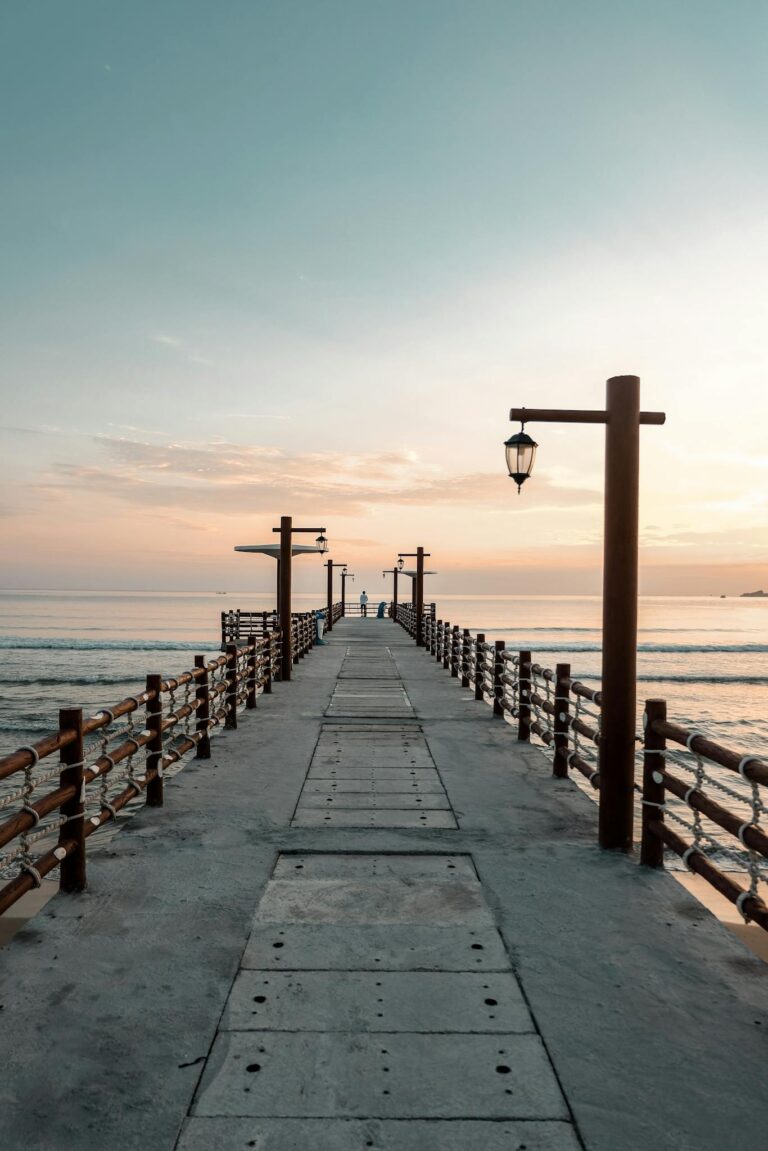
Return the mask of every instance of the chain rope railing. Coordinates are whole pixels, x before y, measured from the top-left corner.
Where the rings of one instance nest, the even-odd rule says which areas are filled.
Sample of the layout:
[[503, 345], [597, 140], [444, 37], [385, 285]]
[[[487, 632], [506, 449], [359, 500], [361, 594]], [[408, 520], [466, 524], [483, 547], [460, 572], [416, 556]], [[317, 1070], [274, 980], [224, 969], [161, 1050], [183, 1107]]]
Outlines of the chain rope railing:
[[[746, 922], [752, 921], [768, 931], [768, 904], [765, 897], [768, 880], [768, 831], [764, 824], [768, 778], [768, 762], [754, 755], [741, 755], [712, 741], [705, 734], [668, 721], [666, 700], [646, 700], [644, 724], [641, 861], [650, 867], [663, 868], [666, 848], [680, 858], [688, 869], [701, 877], [733, 903]], [[743, 875], [743, 884], [732, 877], [734, 873]]]
[[[61, 709], [57, 731], [0, 759], [0, 782], [10, 781], [0, 797], [0, 885], [0, 915], [58, 867], [61, 890], [74, 891], [85, 888], [85, 842], [124, 808], [143, 800], [149, 806], [163, 806], [163, 777], [193, 751], [198, 759], [210, 759], [210, 738], [220, 728], [236, 729], [240, 713], [256, 707], [259, 695], [270, 694], [280, 669], [280, 632], [273, 628], [260, 635], [251, 633], [245, 646], [229, 643], [224, 654], [212, 659], [196, 655], [194, 668], [174, 678], [147, 675], [145, 690], [84, 719], [82, 709]], [[314, 643], [314, 613], [302, 613], [296, 622], [296, 649], [303, 653]], [[50, 760], [58, 752], [59, 760], [54, 766]]]
[[[641, 861], [653, 867], [664, 867], [665, 847], [733, 903], [744, 918], [768, 930], [768, 829], [765, 825], [768, 762], [756, 756], [740, 755], [709, 740], [704, 734], [667, 722], [665, 701], [647, 701], [644, 720], [643, 779], [641, 812]], [[577, 771], [595, 791], [600, 791], [598, 756], [601, 738], [602, 691], [571, 677], [571, 665], [559, 662], [553, 670], [534, 662], [531, 651], [511, 652], [502, 641], [487, 642], [483, 633], [477, 635], [441, 619], [424, 616], [425, 650], [466, 687], [474, 687], [475, 699], [490, 705], [494, 715], [517, 723], [519, 740], [528, 742], [533, 735], [553, 752], [553, 774], [562, 779]], [[398, 620], [410, 635], [416, 635], [415, 618], [411, 605], [399, 605]], [[742, 884], [733, 875], [743, 876]]]

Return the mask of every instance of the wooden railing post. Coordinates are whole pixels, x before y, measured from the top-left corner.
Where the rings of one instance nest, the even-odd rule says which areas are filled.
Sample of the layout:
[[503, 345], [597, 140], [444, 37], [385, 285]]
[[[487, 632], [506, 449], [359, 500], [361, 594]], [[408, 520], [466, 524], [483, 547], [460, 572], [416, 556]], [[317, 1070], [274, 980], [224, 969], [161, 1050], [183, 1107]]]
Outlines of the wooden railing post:
[[[151, 697], [146, 704], [146, 727], [152, 734], [146, 745], [146, 771], [147, 775], [146, 792], [146, 804], [150, 807], [163, 806], [164, 800], [163, 767], [163, 723], [162, 676], [158, 674], [148, 674], [146, 680], [146, 691]], [[156, 772], [154, 778], [149, 778], [152, 771]]]
[[531, 690], [531, 667], [532, 659], [530, 651], [519, 651], [519, 705], [518, 728], [518, 741], [530, 741], [531, 708], [530, 698]]
[[250, 635], [247, 640], [248, 646], [252, 649], [249, 653], [248, 658], [248, 671], [247, 688], [246, 709], [249, 710], [255, 709], [257, 705], [257, 683], [258, 661], [258, 639], [256, 635]]
[[282, 681], [282, 640], [279, 625], [270, 635], [270, 662], [272, 678], [272, 682], [278, 681]]
[[469, 666], [471, 643], [471, 637], [469, 629], [464, 628], [462, 636], [461, 659], [461, 687], [470, 687]]
[[553, 774], [558, 778], [568, 778], [568, 756], [569, 752], [568, 737], [570, 718], [570, 664], [559, 662], [556, 666], [555, 697], [554, 740]]
[[505, 642], [502, 640], [496, 640], [494, 644], [493, 682], [494, 686], [493, 714], [498, 717], [504, 717], [504, 709], [502, 703], [504, 695], [504, 685], [503, 681], [504, 665], [502, 654], [505, 649]]
[[451, 679], [458, 679], [458, 624], [454, 624], [454, 627], [450, 634], [450, 673]]
[[226, 680], [227, 686], [225, 695], [226, 709], [224, 725], [226, 729], [237, 729], [237, 677], [238, 667], [237, 655], [238, 649], [236, 644], [227, 644], [226, 649]]
[[477, 633], [475, 644], [475, 700], [482, 701], [484, 698], [484, 682], [485, 660], [485, 653], [483, 649], [486, 640], [485, 633]]
[[198, 702], [198, 706], [196, 710], [196, 732], [201, 734], [197, 744], [195, 759], [210, 759], [210, 740], [208, 724], [210, 717], [210, 706], [209, 679], [205, 656], [197, 654], [194, 658], [195, 668], [203, 669], [203, 673], [197, 680], [196, 698]]
[[450, 621], [445, 621], [443, 633], [443, 668], [448, 671], [450, 664], [451, 642], [451, 634], [452, 636]]
[[85, 811], [83, 779], [84, 774], [83, 719], [82, 709], [60, 709], [59, 716], [59, 730], [76, 730], [76, 739], [61, 750], [60, 787], [75, 787], [74, 796], [60, 806], [60, 815], [68, 821], [59, 829], [59, 847], [74, 843], [69, 853], [60, 863], [60, 890], [66, 892], [81, 892], [86, 888]]
[[263, 673], [265, 681], [263, 685], [263, 694], [272, 694], [272, 676], [273, 672], [272, 661], [272, 644], [270, 636], [268, 634], [263, 637], [261, 651], [261, 657], [263, 661]]
[[663, 868], [664, 844], [661, 838], [650, 829], [653, 822], [664, 823], [665, 786], [664, 781], [666, 738], [654, 730], [654, 722], [665, 722], [667, 717], [667, 705], [665, 700], [652, 699], [646, 701], [644, 718], [645, 728], [643, 776], [642, 827], [640, 861], [645, 865], [656, 868]]
[[439, 618], [436, 622], [435, 631], [434, 649], [433, 653], [435, 656], [436, 662], [441, 662], [442, 658], [443, 621]]

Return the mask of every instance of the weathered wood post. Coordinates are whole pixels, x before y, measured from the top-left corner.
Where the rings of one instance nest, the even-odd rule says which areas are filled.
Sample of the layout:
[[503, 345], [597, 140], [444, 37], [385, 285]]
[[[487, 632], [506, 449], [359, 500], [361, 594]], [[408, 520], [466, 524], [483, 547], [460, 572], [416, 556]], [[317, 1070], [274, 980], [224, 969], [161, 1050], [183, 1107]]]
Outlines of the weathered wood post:
[[74, 788], [74, 795], [60, 806], [61, 816], [69, 821], [59, 828], [58, 845], [64, 848], [68, 843], [73, 845], [68, 854], [60, 863], [60, 890], [66, 892], [81, 892], [86, 888], [85, 811], [83, 778], [84, 774], [83, 718], [82, 709], [71, 708], [59, 710], [59, 730], [75, 730], [76, 739], [61, 750], [60, 759], [61, 766], [60, 787]]
[[503, 681], [504, 665], [502, 654], [505, 649], [505, 644], [504, 640], [496, 640], [494, 644], [494, 655], [493, 676], [494, 690], [493, 713], [495, 716], [503, 718], [504, 714], [503, 702], [504, 694], [504, 685]]
[[571, 669], [569, 663], [557, 663], [556, 668], [555, 695], [554, 739], [553, 774], [558, 778], [568, 778], [568, 756], [569, 752], [568, 737], [570, 718], [570, 679]]
[[532, 657], [530, 651], [520, 651], [518, 668], [519, 694], [518, 741], [530, 741], [531, 705], [530, 699], [531, 689], [531, 671]]
[[654, 868], [663, 868], [664, 842], [652, 829], [652, 823], [664, 824], [665, 785], [664, 781], [666, 738], [654, 730], [654, 722], [665, 722], [667, 717], [667, 705], [665, 700], [653, 699], [646, 701], [644, 720], [645, 726], [643, 779], [641, 852], [640, 857], [641, 863]]
[[424, 646], [423, 634], [424, 594], [424, 548], [420, 546], [417, 549], [416, 601], [415, 605], [416, 613], [416, 640], [417, 646]]
[[469, 629], [464, 628], [462, 636], [461, 663], [461, 686], [466, 687], [470, 686], [469, 670], [470, 666], [471, 637]]
[[194, 658], [195, 668], [203, 669], [203, 673], [197, 680], [196, 698], [198, 702], [198, 706], [196, 710], [196, 731], [199, 735], [196, 751], [195, 758], [200, 759], [210, 759], [210, 740], [209, 731], [210, 709], [209, 677], [205, 657], [197, 654]]
[[328, 630], [331, 631], [333, 627], [333, 569], [334, 565], [333, 560], [329, 559], [326, 564], [327, 570], [327, 604]]
[[225, 699], [226, 703], [225, 722], [225, 729], [236, 729], [238, 725], [237, 720], [237, 676], [238, 672], [237, 659], [238, 648], [236, 644], [227, 644], [226, 649], [227, 662], [226, 667], [226, 688]]
[[280, 522], [280, 557], [279, 561], [280, 587], [279, 605], [281, 641], [281, 680], [288, 682], [291, 678], [293, 658], [292, 647], [291, 587], [292, 543], [292, 516], [282, 516]]
[[443, 622], [441, 618], [436, 621], [435, 634], [434, 653], [436, 662], [442, 662], [442, 656]]
[[248, 656], [248, 669], [247, 688], [246, 709], [249, 710], [255, 709], [257, 705], [257, 685], [258, 659], [258, 639], [256, 635], [249, 635], [247, 642], [250, 649]]
[[[146, 678], [146, 692], [150, 697], [146, 705], [146, 727], [152, 734], [146, 745], [146, 771], [147, 775], [146, 792], [146, 804], [150, 807], [163, 806], [164, 800], [163, 767], [163, 729], [162, 676], [158, 674], [149, 674]], [[150, 779], [151, 772], [156, 772], [154, 778]]]
[[484, 646], [486, 638], [484, 633], [478, 633], [475, 642], [475, 700], [480, 701], [484, 700], [484, 687], [485, 655]]
[[451, 626], [449, 621], [445, 621], [443, 632], [443, 661], [443, 669], [448, 670], [450, 665]]
[[605, 471], [601, 738], [599, 748], [600, 801], [599, 808], [599, 842], [602, 847], [628, 852], [632, 849], [634, 780], [638, 568], [639, 426], [665, 423], [665, 413], [640, 411], [640, 379], [629, 375], [607, 379], [605, 411], [556, 410], [513, 408], [510, 413], [511, 420], [605, 425]]

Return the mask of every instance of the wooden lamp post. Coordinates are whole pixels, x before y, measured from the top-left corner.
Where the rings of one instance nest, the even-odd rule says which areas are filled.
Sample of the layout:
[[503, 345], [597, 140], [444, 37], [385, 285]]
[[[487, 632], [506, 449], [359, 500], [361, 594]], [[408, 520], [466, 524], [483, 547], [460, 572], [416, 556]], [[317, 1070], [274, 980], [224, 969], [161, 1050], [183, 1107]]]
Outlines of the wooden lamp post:
[[[640, 412], [640, 379], [635, 376], [616, 376], [607, 380], [606, 409], [594, 411], [512, 408], [509, 419], [530, 422], [604, 424], [606, 428], [603, 594], [602, 718], [599, 751], [600, 794], [599, 841], [602, 847], [629, 852], [632, 848], [636, 700], [639, 486], [639, 425], [663, 425], [666, 417], [662, 412]], [[522, 431], [505, 442], [509, 472], [519, 488], [531, 473], [537, 445]]]
[[401, 557], [392, 569], [385, 569], [382, 573], [383, 578], [390, 574], [393, 574], [393, 616], [392, 614], [393, 623], [397, 623], [398, 591], [398, 577], [404, 565], [404, 561]]
[[281, 632], [281, 677], [283, 681], [291, 680], [292, 658], [292, 612], [291, 597], [292, 553], [292, 534], [318, 533], [316, 541], [316, 550], [321, 554], [327, 551], [328, 543], [325, 537], [325, 528], [298, 528], [292, 526], [292, 516], [282, 516], [279, 527], [273, 528], [273, 532], [280, 534], [279, 574], [279, 617]]
[[425, 553], [424, 547], [418, 547], [416, 553], [399, 553], [399, 558], [416, 557], [415, 591], [414, 608], [416, 615], [416, 641], [418, 646], [424, 646], [423, 631], [424, 576], [424, 559], [432, 553]]
[[348, 573], [346, 566], [342, 570], [341, 574], [342, 596], [341, 594], [342, 610], [342, 616], [346, 616], [346, 583], [347, 579], [354, 581], [355, 577], [354, 573]]
[[327, 630], [331, 632], [333, 624], [333, 573], [334, 567], [339, 567], [346, 568], [348, 564], [328, 559], [324, 566], [327, 568]]

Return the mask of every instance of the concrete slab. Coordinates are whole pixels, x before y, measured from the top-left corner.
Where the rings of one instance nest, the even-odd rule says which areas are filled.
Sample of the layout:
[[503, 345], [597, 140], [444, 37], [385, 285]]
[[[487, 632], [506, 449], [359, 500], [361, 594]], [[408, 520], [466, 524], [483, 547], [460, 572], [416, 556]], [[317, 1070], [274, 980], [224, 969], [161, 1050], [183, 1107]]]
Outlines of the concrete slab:
[[185, 1127], [176, 1151], [210, 1151], [213, 1147], [228, 1151], [365, 1151], [370, 1147], [382, 1151], [523, 1151], [581, 1151], [582, 1146], [570, 1125], [561, 1121], [534, 1121], [430, 1120], [378, 1120], [219, 1118], [192, 1118]]
[[419, 796], [430, 795], [446, 795], [437, 772], [425, 773], [429, 777], [420, 781], [406, 773], [399, 778], [387, 777], [385, 768], [384, 775], [374, 770], [364, 778], [352, 778], [338, 777], [327, 779], [309, 778], [302, 792], [302, 798], [306, 800], [310, 795], [319, 796], [372, 795], [407, 794]]
[[438, 779], [437, 784], [430, 792], [421, 795], [415, 784], [413, 791], [404, 791], [402, 786], [380, 789], [369, 786], [364, 793], [358, 789], [348, 792], [341, 787], [320, 790], [315, 787], [307, 787], [303, 789], [298, 810], [303, 812], [308, 809], [337, 810], [376, 810], [380, 808], [407, 810], [451, 810], [443, 788]]
[[364, 787], [367, 781], [376, 780], [380, 783], [403, 783], [407, 785], [417, 783], [423, 788], [428, 785], [432, 785], [435, 781], [440, 782], [440, 778], [434, 768], [400, 768], [379, 765], [362, 767], [336, 766], [332, 767], [321, 765], [317, 766], [313, 764], [308, 774], [307, 780], [318, 783], [335, 781], [350, 783], [360, 781]]
[[251, 933], [241, 963], [244, 969], [292, 970], [447, 971], [505, 971], [510, 969], [510, 961], [497, 930], [415, 925], [359, 925], [291, 924], [284, 927], [273, 925], [257, 925]]
[[425, 879], [413, 882], [392, 878], [380, 878], [368, 880], [310, 879], [298, 883], [293, 880], [272, 879], [267, 885], [254, 919], [255, 924], [325, 923], [330, 924], [414, 924], [492, 926], [493, 919], [485, 903], [480, 886], [475, 882], [432, 882]]
[[404, 878], [413, 881], [423, 879], [438, 879], [442, 882], [457, 881], [472, 884], [479, 884], [471, 857], [466, 855], [424, 854], [368, 853], [356, 852], [352, 854], [338, 852], [309, 854], [291, 853], [281, 854], [276, 862], [272, 878], [301, 881], [315, 879], [367, 879], [390, 877]]
[[341, 980], [337, 972], [282, 972], [246, 970], [238, 975], [220, 1028], [224, 1030], [333, 1031], [353, 1032], [526, 1033], [536, 1030], [512, 973], [382, 972], [347, 972]]
[[568, 1119], [567, 1109], [538, 1034], [463, 1035], [459, 1043], [453, 1035], [386, 1034], [349, 1036], [337, 1033], [282, 1033], [256, 1032], [219, 1032], [204, 1072], [192, 1115], [323, 1117], [475, 1118]]
[[343, 827], [406, 829], [422, 828], [427, 829], [455, 829], [458, 825], [453, 813], [440, 811], [412, 812], [383, 808], [368, 812], [336, 810], [331, 812], [308, 808], [298, 809], [291, 823], [291, 827], [319, 827], [327, 825]]

